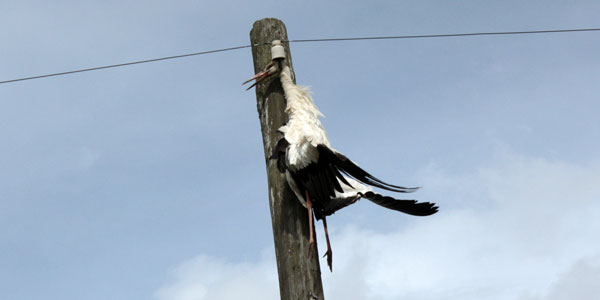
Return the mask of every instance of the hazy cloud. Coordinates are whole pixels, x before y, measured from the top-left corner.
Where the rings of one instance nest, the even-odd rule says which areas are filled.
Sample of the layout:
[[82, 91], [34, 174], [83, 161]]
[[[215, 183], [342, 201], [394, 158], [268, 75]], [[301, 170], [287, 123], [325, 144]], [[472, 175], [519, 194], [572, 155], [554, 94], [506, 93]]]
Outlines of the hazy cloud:
[[[334, 273], [322, 272], [327, 299], [590, 299], [599, 292], [594, 283], [600, 282], [600, 271], [598, 260], [588, 259], [600, 255], [600, 244], [595, 237], [600, 230], [600, 221], [597, 217], [600, 207], [599, 199], [600, 165], [574, 165], [566, 162], [519, 156], [509, 151], [500, 151], [492, 164], [481, 167], [472, 173], [451, 178], [433, 165], [424, 169], [420, 174], [431, 190], [444, 190], [440, 195], [446, 195], [440, 213], [431, 218], [412, 218], [409, 223], [388, 232], [376, 232], [351, 224], [332, 229], [334, 253]], [[254, 263], [230, 263], [217, 258], [201, 256], [181, 265], [170, 274], [168, 283], [156, 293], [160, 300], [221, 299], [275, 299], [277, 290], [274, 259], [270, 256]]]
[[582, 259], [576, 262], [565, 272], [561, 274], [556, 282], [552, 285], [547, 294], [541, 297], [531, 297], [526, 299], [535, 300], [559, 300], [582, 299], [592, 299], [600, 294], [600, 285], [598, 284], [600, 277], [600, 256], [595, 256]]
[[161, 300], [235, 299], [278, 299], [277, 273], [273, 257], [267, 257], [256, 263], [233, 263], [217, 258], [201, 255], [191, 260], [185, 262], [171, 272], [169, 276], [169, 282], [155, 293], [156, 297]]

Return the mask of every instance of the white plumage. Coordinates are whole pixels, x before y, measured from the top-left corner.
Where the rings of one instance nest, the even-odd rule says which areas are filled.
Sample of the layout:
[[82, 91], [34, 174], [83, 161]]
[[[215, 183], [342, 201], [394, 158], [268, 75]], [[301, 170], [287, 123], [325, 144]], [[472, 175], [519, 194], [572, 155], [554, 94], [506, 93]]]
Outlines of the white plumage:
[[316, 147], [321, 144], [329, 147], [330, 143], [323, 127], [319, 119], [323, 115], [315, 105], [307, 88], [301, 87], [293, 83], [290, 72], [289, 67], [285, 66], [281, 73], [281, 81], [287, 103], [285, 111], [289, 115], [289, 120], [287, 124], [279, 128], [279, 130], [290, 144], [286, 154], [286, 161], [289, 167], [294, 170], [298, 170], [306, 167], [309, 163], [316, 162], [318, 158], [318, 154]]

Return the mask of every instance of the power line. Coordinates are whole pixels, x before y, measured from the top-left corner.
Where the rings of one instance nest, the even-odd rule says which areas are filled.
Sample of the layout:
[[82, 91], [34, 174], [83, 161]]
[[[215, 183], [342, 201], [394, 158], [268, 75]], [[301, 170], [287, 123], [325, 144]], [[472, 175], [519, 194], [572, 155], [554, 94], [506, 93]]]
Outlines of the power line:
[[245, 46], [240, 46], [220, 49], [200, 52], [178, 55], [158, 58], [124, 63], [103, 66], [69, 71], [49, 74], [28, 77], [9, 80], [4, 81], [0, 81], [0, 84], [22, 81], [37, 79], [56, 76], [92, 71], [104, 69], [121, 67], [126, 66], [153, 62], [180, 58], [214, 53], [234, 50], [251, 47], [251, 45], [243, 45]]
[[[379, 40], [402, 39], [433, 38], [459, 37], [480, 36], [509, 35], [539, 34], [585, 32], [600, 31], [600, 28], [586, 28], [582, 29], [569, 29], [547, 30], [525, 31], [493, 32], [462, 33], [444, 34], [418, 35], [383, 36], [367, 37], [330, 38], [312, 39], [299, 39], [284, 41], [290, 43], [317, 42], [359, 41], [362, 40]], [[117, 64], [89, 68], [27, 77], [1, 81], [0, 84], [44, 78], [98, 70], [134, 65], [181, 58], [229, 51], [252, 47], [252, 45], [239, 46], [186, 54], [163, 57]]]
[[585, 32], [594, 31], [600, 31], [600, 28], [589, 28], [585, 29], [571, 29], [549, 30], [527, 31], [498, 32], [489, 32], [467, 33], [442, 34], [422, 35], [413, 35], [391, 36], [365, 37], [336, 38], [310, 39], [303, 39], [289, 40], [290, 43], [307, 42], [329, 42], [346, 41], [369, 40], [405, 39], [426, 38], [460, 37], [475, 36], [498, 35], [540, 34], [555, 33]]

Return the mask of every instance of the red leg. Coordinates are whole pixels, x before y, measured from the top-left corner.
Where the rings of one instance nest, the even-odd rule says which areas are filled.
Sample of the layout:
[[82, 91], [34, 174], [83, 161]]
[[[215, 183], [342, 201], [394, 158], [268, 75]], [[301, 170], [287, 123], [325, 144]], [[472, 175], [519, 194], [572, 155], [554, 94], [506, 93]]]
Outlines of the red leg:
[[327, 251], [324, 256], [327, 256], [327, 262], [331, 272], [332, 270], [332, 251], [329, 238], [328, 233], [326, 218], [327, 217], [323, 217], [323, 222], [326, 240], [327, 246]]
[[310, 235], [308, 249], [309, 253], [311, 248], [314, 243], [314, 230], [312, 210], [312, 203], [307, 190], [306, 192], [306, 201], [308, 213], [309, 223], [309, 233]]

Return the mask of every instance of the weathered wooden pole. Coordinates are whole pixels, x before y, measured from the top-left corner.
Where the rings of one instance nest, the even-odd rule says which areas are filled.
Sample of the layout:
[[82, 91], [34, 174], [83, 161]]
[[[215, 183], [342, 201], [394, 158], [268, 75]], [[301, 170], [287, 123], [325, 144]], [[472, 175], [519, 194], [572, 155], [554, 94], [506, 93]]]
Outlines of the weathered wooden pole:
[[[308, 251], [309, 239], [309, 229], [307, 211], [299, 202], [288, 186], [284, 175], [279, 172], [276, 166], [275, 160], [268, 159], [281, 135], [276, 130], [286, 123], [288, 118], [284, 111], [286, 104], [283, 90], [278, 75], [256, 86], [257, 106], [263, 138], [268, 180], [269, 199], [280, 288], [280, 295], [282, 300], [324, 299], [319, 262], [319, 257], [315, 246]], [[286, 29], [282, 21], [277, 19], [267, 18], [255, 22], [250, 34], [255, 73], [261, 71], [271, 60], [271, 41], [276, 40], [288, 40]], [[286, 54], [285, 64], [289, 65], [293, 75], [291, 55], [288, 43], [284, 43]]]

